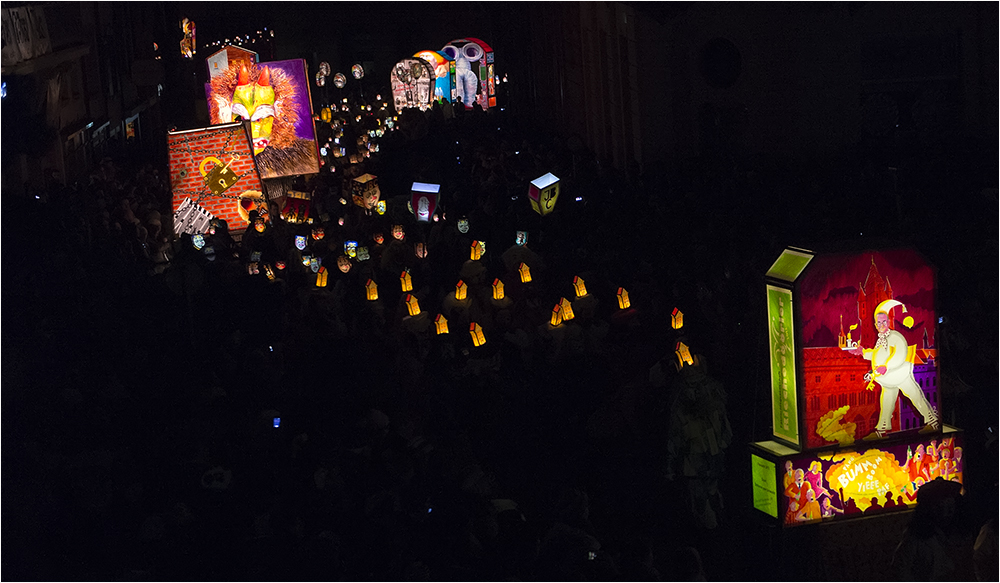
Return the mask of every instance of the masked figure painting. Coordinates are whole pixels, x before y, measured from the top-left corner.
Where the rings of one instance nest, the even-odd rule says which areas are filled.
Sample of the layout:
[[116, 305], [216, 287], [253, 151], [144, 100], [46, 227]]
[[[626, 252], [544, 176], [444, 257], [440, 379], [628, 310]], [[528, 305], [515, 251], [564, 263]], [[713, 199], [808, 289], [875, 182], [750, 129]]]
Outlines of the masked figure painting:
[[314, 140], [299, 138], [296, 134], [296, 125], [299, 121], [297, 88], [290, 75], [281, 69], [241, 61], [213, 79], [211, 83], [211, 118], [215, 124], [236, 121], [249, 122], [255, 160], [262, 179], [318, 171]]

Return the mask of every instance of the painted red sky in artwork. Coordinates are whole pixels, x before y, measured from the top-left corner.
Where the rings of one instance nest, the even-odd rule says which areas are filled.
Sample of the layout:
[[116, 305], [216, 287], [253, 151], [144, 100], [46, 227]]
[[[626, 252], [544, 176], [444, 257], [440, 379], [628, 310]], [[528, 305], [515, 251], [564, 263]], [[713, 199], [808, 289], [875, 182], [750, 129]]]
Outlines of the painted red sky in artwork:
[[866, 280], [873, 260], [879, 272], [892, 288], [893, 298], [903, 303], [914, 320], [913, 328], [908, 330], [902, 325], [900, 308], [895, 309], [896, 329], [906, 337], [909, 344], [922, 346], [925, 328], [929, 344], [934, 345], [936, 325], [934, 271], [918, 253], [910, 249], [896, 250], [867, 251], [856, 254], [820, 255], [813, 259], [800, 285], [802, 308], [802, 337], [804, 347], [837, 346], [837, 339], [840, 329], [840, 316], [843, 316], [844, 331], [847, 332], [851, 324], [874, 327], [872, 319], [861, 323], [858, 317], [857, 301], [860, 287]]

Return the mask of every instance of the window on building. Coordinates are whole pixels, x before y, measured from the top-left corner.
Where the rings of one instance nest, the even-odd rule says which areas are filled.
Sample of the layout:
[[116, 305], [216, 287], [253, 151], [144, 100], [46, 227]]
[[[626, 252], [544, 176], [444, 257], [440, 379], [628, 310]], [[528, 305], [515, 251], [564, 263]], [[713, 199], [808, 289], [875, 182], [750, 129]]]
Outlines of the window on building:
[[853, 372], [850, 376], [850, 381], [854, 382], [855, 380], [856, 382], [856, 374], [853, 374]]
[[835, 377], [835, 382], [840, 382], [841, 378], [841, 376], [840, 374], [836, 374]]
[[831, 394], [828, 398], [828, 407], [833, 410], [836, 406], [836, 397], [832, 395]]
[[851, 393], [850, 395], [850, 399], [849, 401], [851, 406], [857, 406], [857, 394], [855, 393]]
[[818, 384], [821, 382], [821, 376], [817, 375], [816, 377], [815, 375], [815, 383]]
[[838, 406], [841, 407], [847, 404], [847, 395], [845, 394], [840, 394], [838, 397]]

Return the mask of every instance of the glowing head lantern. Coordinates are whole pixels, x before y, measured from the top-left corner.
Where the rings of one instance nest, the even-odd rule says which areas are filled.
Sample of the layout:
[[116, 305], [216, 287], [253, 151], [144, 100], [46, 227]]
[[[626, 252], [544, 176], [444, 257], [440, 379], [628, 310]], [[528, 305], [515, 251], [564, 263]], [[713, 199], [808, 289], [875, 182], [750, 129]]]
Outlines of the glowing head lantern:
[[440, 199], [440, 185], [417, 182], [413, 182], [411, 188], [411, 205], [415, 217], [418, 222], [430, 222], [431, 218], [434, 214]]
[[544, 216], [552, 212], [557, 201], [559, 193], [559, 183], [560, 179], [551, 173], [548, 173], [530, 182], [528, 196], [533, 210], [540, 215]]
[[522, 231], [518, 230], [520, 231], [516, 231], [516, 236], [515, 241], [516, 245], [521, 246], [526, 245], [528, 239], [528, 235], [527, 231]]
[[467, 292], [468, 288], [464, 281], [460, 280], [456, 285], [455, 292], [455, 296], [456, 300], [465, 300], [467, 296]]
[[472, 338], [475, 347], [483, 346], [486, 342], [482, 327], [477, 323], [473, 321], [470, 325], [470, 335]]
[[409, 269], [405, 269], [400, 275], [401, 291], [406, 292], [412, 291], [413, 288], [411, 275]]
[[425, 243], [420, 242], [415, 244], [414, 248], [414, 252], [417, 257], [421, 259], [425, 259], [427, 255], [427, 248]]
[[674, 329], [681, 329], [683, 326], [683, 313], [679, 309], [675, 307], [672, 311], [671, 316], [671, 327]]
[[196, 234], [192, 236], [192, 243], [195, 249], [200, 250], [205, 246], [205, 240], [203, 234]]
[[315, 240], [322, 240], [325, 236], [325, 230], [321, 227], [314, 227], [312, 230], [312, 238]]
[[386, 205], [385, 201], [381, 200], [379, 200], [376, 204], [376, 212], [380, 215], [384, 215], [386, 211]]
[[366, 291], [366, 299], [369, 301], [374, 301], [378, 299], [377, 285], [372, 279], [368, 279], [365, 285]]
[[337, 256], [337, 265], [339, 270], [343, 273], [348, 273], [351, 268], [351, 263], [349, 258], [345, 255]]
[[277, 261], [275, 265], [275, 267], [279, 270], [284, 270], [286, 266], [285, 262], [283, 261]]
[[457, 227], [460, 233], [464, 234], [468, 233], [469, 229], [469, 222], [467, 218], [463, 217], [458, 220]]
[[306, 247], [306, 237], [302, 235], [295, 235], [294, 242], [295, 246], [299, 251], [303, 251]]
[[405, 297], [405, 302], [407, 306], [408, 312], [410, 316], [416, 316], [421, 312], [419, 304], [417, 298], [411, 294], [407, 294]]
[[559, 304], [560, 308], [562, 312], [562, 317], [563, 321], [567, 321], [572, 320], [575, 316], [573, 311], [571, 302], [565, 298], [561, 298]]
[[380, 245], [384, 243], [384, 237], [382, 233], [377, 233], [373, 235], [373, 241], [378, 245]]
[[363, 175], [353, 179], [351, 183], [352, 198], [355, 205], [370, 210], [376, 207], [380, 198], [380, 192], [377, 177], [367, 173]]
[[309, 264], [310, 270], [314, 273], [318, 273], [321, 268], [321, 264], [322, 262], [321, 258], [315, 257], [311, 257]]
[[438, 314], [435, 319], [436, 334], [445, 334], [449, 333], [448, 325], [448, 321], [443, 314]]
[[339, 89], [343, 89], [346, 85], [347, 80], [346, 76], [342, 73], [338, 73], [334, 75], [334, 83], [335, 87]]
[[264, 218], [257, 218], [254, 225], [255, 229], [258, 233], [263, 233], [266, 229], [266, 224]]
[[587, 295], [587, 291], [586, 289], [584, 280], [579, 276], [575, 276], [573, 280], [573, 284], [577, 298], [581, 298]]
[[367, 247], [359, 247], [357, 250], [357, 259], [360, 261], [367, 261], [370, 257], [369, 251]]
[[392, 236], [397, 240], [402, 241], [405, 236], [405, 232], [402, 225], [392, 225]]
[[494, 280], [492, 287], [493, 289], [493, 299], [498, 300], [503, 300], [505, 296], [504, 289], [504, 285], [502, 281], [498, 278]]
[[532, 281], [532, 277], [531, 275], [529, 266], [525, 263], [521, 262], [518, 268], [520, 278], [522, 283], [527, 283]]
[[357, 254], [358, 242], [351, 240], [347, 240], [344, 244], [344, 250], [345, 254], [352, 258], [355, 258]]
[[364, 77], [364, 71], [363, 67], [359, 64], [352, 65], [352, 74], [356, 79], [360, 79]]
[[623, 287], [619, 287], [617, 293], [618, 304], [620, 309], [624, 310], [630, 308], [630, 301], [628, 292]]

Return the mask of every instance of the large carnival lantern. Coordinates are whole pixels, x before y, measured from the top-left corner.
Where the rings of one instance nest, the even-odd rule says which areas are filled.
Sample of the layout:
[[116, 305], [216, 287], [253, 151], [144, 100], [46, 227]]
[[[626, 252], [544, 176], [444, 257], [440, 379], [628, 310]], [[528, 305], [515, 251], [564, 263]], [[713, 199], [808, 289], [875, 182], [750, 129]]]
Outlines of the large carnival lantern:
[[437, 101], [443, 99], [453, 102], [456, 98], [455, 71], [455, 60], [438, 51], [425, 50], [417, 53], [413, 56], [424, 60], [430, 64], [434, 71], [435, 81], [432, 100]]
[[394, 108], [398, 112], [405, 108], [412, 108], [427, 109], [431, 103], [435, 78], [432, 66], [423, 59], [414, 57], [407, 57], [395, 64], [390, 74], [390, 78], [393, 95]]
[[455, 39], [442, 48], [441, 53], [455, 61], [456, 101], [461, 101], [468, 109], [475, 103], [479, 103], [484, 110], [496, 106], [496, 90], [493, 49], [483, 41], [475, 38]]

